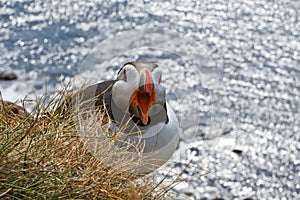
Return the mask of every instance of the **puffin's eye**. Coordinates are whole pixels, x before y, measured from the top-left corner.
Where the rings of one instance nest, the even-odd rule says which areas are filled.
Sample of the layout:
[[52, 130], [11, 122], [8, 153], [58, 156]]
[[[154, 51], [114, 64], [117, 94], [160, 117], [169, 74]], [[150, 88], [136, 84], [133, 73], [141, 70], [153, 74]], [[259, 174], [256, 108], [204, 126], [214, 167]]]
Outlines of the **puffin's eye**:
[[162, 71], [158, 68], [159, 69], [155, 69], [152, 73], [153, 77], [153, 81], [157, 84], [160, 84], [162, 80]]
[[160, 74], [158, 82], [160, 84], [162, 80], [162, 74]]
[[119, 74], [118, 79], [120, 80], [124, 80], [126, 83], [127, 81], [126, 69], [124, 68]]
[[123, 77], [124, 77], [123, 80], [127, 82], [127, 80], [126, 69], [124, 69], [124, 70], [123, 74], [124, 72]]

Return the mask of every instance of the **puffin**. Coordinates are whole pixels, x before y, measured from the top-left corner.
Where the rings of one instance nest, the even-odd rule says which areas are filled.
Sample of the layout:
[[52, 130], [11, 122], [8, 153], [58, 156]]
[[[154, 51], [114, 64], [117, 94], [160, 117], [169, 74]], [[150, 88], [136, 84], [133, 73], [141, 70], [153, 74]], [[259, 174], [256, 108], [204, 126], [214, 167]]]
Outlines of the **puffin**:
[[104, 117], [101, 117], [101, 126], [109, 127], [109, 130], [119, 135], [118, 140], [114, 142], [115, 148], [123, 149], [123, 151], [133, 151], [129, 146], [134, 146], [139, 152], [139, 158], [142, 164], [135, 171], [140, 174], [146, 174], [155, 170], [169, 160], [173, 153], [176, 149], [179, 141], [179, 135], [180, 131], [179, 122], [174, 111], [166, 100], [166, 89], [161, 85], [162, 79], [162, 69], [156, 64], [147, 62], [133, 61], [123, 65], [118, 72], [116, 79], [93, 84], [79, 91], [73, 98], [73, 106], [79, 106], [81, 110], [91, 110], [95, 113], [99, 113]]

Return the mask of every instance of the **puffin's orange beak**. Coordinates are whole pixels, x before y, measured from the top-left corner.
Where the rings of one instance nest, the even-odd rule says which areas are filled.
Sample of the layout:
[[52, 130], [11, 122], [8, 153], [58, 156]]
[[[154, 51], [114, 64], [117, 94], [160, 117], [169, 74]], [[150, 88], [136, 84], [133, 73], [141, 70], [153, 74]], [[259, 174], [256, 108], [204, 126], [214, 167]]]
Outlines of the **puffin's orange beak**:
[[151, 77], [151, 72], [147, 69], [143, 69], [140, 74], [140, 76], [139, 87], [135, 89], [131, 98], [132, 104], [140, 108], [141, 113], [141, 117], [140, 119], [143, 124], [146, 125], [148, 124], [148, 113], [151, 106], [154, 105], [155, 101], [156, 90]]

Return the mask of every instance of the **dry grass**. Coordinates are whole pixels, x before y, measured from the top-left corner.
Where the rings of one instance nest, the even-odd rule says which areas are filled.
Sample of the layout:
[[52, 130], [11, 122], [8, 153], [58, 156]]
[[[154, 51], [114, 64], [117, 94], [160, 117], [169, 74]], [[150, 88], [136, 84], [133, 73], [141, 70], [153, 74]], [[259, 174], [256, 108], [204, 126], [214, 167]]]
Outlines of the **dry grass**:
[[[72, 113], [68, 111], [67, 105], [62, 103], [66, 96], [63, 92], [54, 97], [44, 97], [38, 100], [33, 100], [25, 99], [23, 103], [29, 101], [36, 104], [35, 109], [29, 114], [22, 106], [2, 101], [0, 103], [0, 198], [9, 199], [117, 199], [157, 199], [164, 198], [167, 188], [158, 189], [159, 185], [155, 182], [153, 177], [139, 177], [131, 170], [125, 170], [121, 167], [122, 163], [115, 163], [110, 166], [104, 165], [100, 157], [96, 158], [85, 148], [78, 134], [78, 129], [73, 121]], [[103, 155], [103, 159], [111, 159], [107, 155]], [[60, 105], [59, 109], [53, 109], [59, 106]]]

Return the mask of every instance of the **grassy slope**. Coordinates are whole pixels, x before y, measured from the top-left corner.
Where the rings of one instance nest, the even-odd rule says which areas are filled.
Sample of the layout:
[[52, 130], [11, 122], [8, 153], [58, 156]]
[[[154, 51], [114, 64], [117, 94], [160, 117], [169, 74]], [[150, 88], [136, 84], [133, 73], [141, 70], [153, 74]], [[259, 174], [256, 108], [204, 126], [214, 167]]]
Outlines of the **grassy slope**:
[[84, 148], [72, 119], [71, 114], [62, 107], [54, 112], [53, 108], [57, 106], [65, 96], [60, 94], [47, 104], [44, 100], [35, 100], [36, 107], [31, 113], [27, 113], [23, 107], [0, 101], [0, 198], [30, 199], [34, 197], [36, 199], [56, 199], [60, 198], [65, 199], [155, 199], [162, 198], [165, 194], [166, 188], [162, 189], [158, 189], [153, 177], [137, 177], [133, 172], [121, 170], [118, 166], [105, 167], [101, 162], [101, 158], [96, 159]]

